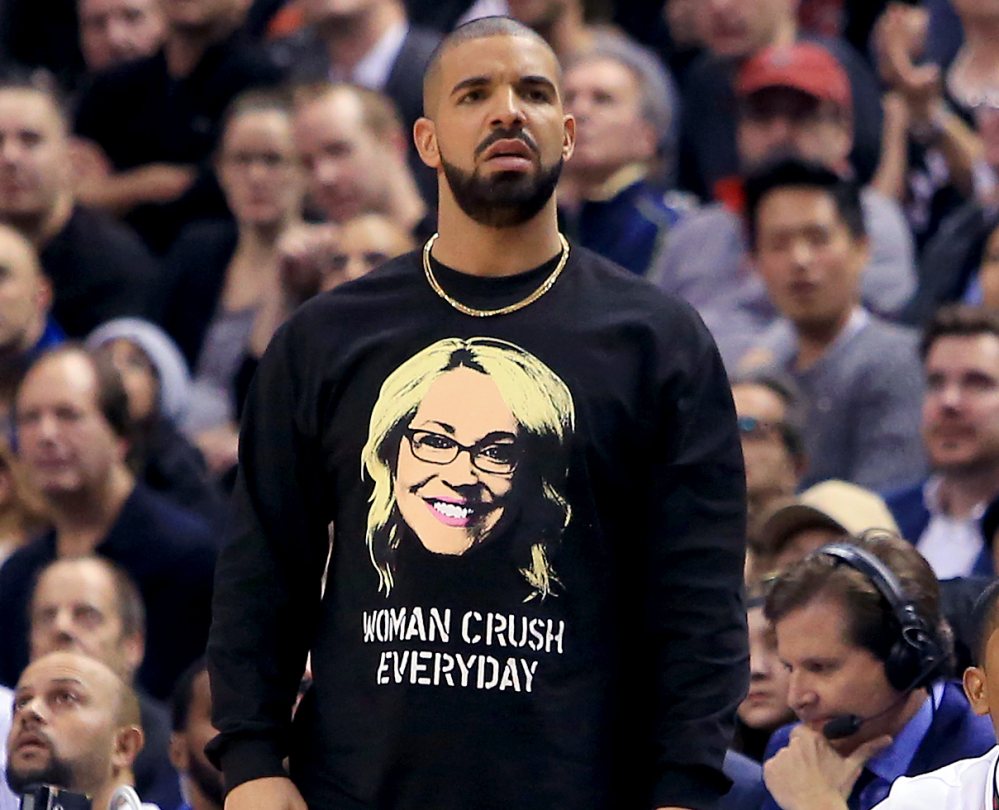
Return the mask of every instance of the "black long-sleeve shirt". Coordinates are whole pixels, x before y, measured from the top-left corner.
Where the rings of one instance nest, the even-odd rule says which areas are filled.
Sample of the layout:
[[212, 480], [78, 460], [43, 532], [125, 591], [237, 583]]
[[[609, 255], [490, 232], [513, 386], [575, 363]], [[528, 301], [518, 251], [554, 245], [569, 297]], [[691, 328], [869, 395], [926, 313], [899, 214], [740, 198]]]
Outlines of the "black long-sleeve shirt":
[[[563, 275], [548, 293], [517, 313], [482, 320], [461, 314], [434, 295], [416, 252], [307, 304], [278, 332], [261, 363], [245, 408], [233, 517], [217, 571], [208, 657], [219, 738], [209, 747], [230, 785], [282, 773], [281, 758], [290, 753], [292, 777], [315, 808], [625, 810], [670, 805], [707, 809], [726, 788], [721, 765], [747, 675], [747, 649], [741, 593], [745, 498], [741, 453], [728, 384], [710, 335], [689, 307], [583, 249], [574, 248]], [[548, 276], [553, 264], [510, 278], [476, 278], [436, 266], [444, 288], [467, 305], [492, 309], [522, 298]], [[310, 649], [314, 681], [291, 727], [291, 705]], [[439, 552], [457, 538], [471, 543], [463, 554]], [[332, 535], [329, 575], [322, 601], [319, 586]]]

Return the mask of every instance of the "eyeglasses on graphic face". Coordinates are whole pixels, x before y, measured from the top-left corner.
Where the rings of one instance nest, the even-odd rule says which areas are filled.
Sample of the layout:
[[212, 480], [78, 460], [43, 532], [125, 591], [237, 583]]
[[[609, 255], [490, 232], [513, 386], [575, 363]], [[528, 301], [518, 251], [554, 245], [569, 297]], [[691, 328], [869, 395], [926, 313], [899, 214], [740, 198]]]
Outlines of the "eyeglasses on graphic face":
[[429, 431], [409, 428], [405, 432], [413, 454], [418, 460], [433, 464], [444, 465], [449, 464], [457, 458], [460, 452], [468, 452], [473, 466], [483, 472], [492, 474], [509, 475], [516, 469], [520, 454], [518, 444], [512, 439], [496, 438], [489, 436], [470, 446], [463, 445], [446, 435]]

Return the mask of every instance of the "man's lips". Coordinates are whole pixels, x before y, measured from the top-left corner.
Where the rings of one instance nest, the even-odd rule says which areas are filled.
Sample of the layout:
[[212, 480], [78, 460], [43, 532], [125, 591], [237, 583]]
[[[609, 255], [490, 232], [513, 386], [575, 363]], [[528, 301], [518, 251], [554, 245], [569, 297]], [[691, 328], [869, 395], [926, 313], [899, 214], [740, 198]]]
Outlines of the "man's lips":
[[493, 165], [498, 165], [505, 169], [517, 170], [533, 166], [535, 153], [527, 143], [517, 138], [507, 138], [496, 141], [483, 152], [483, 160]]
[[40, 734], [32, 732], [28, 732], [17, 736], [14, 741], [13, 752], [19, 752], [36, 749], [48, 751], [51, 749], [51, 743], [46, 737]]

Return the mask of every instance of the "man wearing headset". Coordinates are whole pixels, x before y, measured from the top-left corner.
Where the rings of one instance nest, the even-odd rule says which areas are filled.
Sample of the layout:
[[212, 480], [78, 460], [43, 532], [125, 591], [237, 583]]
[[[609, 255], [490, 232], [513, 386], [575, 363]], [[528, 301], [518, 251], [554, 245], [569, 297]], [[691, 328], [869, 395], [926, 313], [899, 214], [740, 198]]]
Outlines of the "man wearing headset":
[[793, 566], [772, 586], [764, 611], [775, 627], [779, 657], [790, 671], [789, 702], [800, 722], [776, 731], [768, 746], [763, 774], [769, 795], [763, 806], [767, 810], [869, 810], [885, 797], [896, 777], [924, 773], [963, 758], [981, 755], [995, 743], [989, 720], [974, 715], [959, 685], [946, 680], [951, 648], [951, 631], [940, 613], [938, 584], [927, 562], [905, 540], [886, 532], [868, 532], [851, 542], [825, 546]]

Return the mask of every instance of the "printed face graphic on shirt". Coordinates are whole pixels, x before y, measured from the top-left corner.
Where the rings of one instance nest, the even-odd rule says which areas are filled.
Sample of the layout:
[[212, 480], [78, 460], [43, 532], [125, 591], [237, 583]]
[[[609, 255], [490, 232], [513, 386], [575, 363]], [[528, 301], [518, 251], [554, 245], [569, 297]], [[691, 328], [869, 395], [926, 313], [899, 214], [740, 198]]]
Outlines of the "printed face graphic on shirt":
[[572, 397], [564, 383], [538, 359], [513, 344], [489, 338], [440, 340], [402, 364], [386, 379], [372, 414], [368, 438], [362, 456], [364, 472], [375, 483], [368, 518], [367, 541], [372, 562], [378, 572], [381, 590], [388, 594], [396, 581], [396, 550], [407, 529], [427, 549], [436, 554], [459, 555], [500, 535], [525, 548], [520, 571], [535, 596], [547, 596], [557, 582], [548, 554], [569, 521], [570, 509], [564, 495], [567, 461], [567, 443], [574, 425]]
[[395, 485], [395, 495], [400, 515], [425, 547], [436, 553], [460, 554], [487, 538], [501, 518], [514, 486], [518, 448], [519, 427], [497, 386], [487, 374], [463, 366], [443, 373], [432, 383], [399, 443]]

